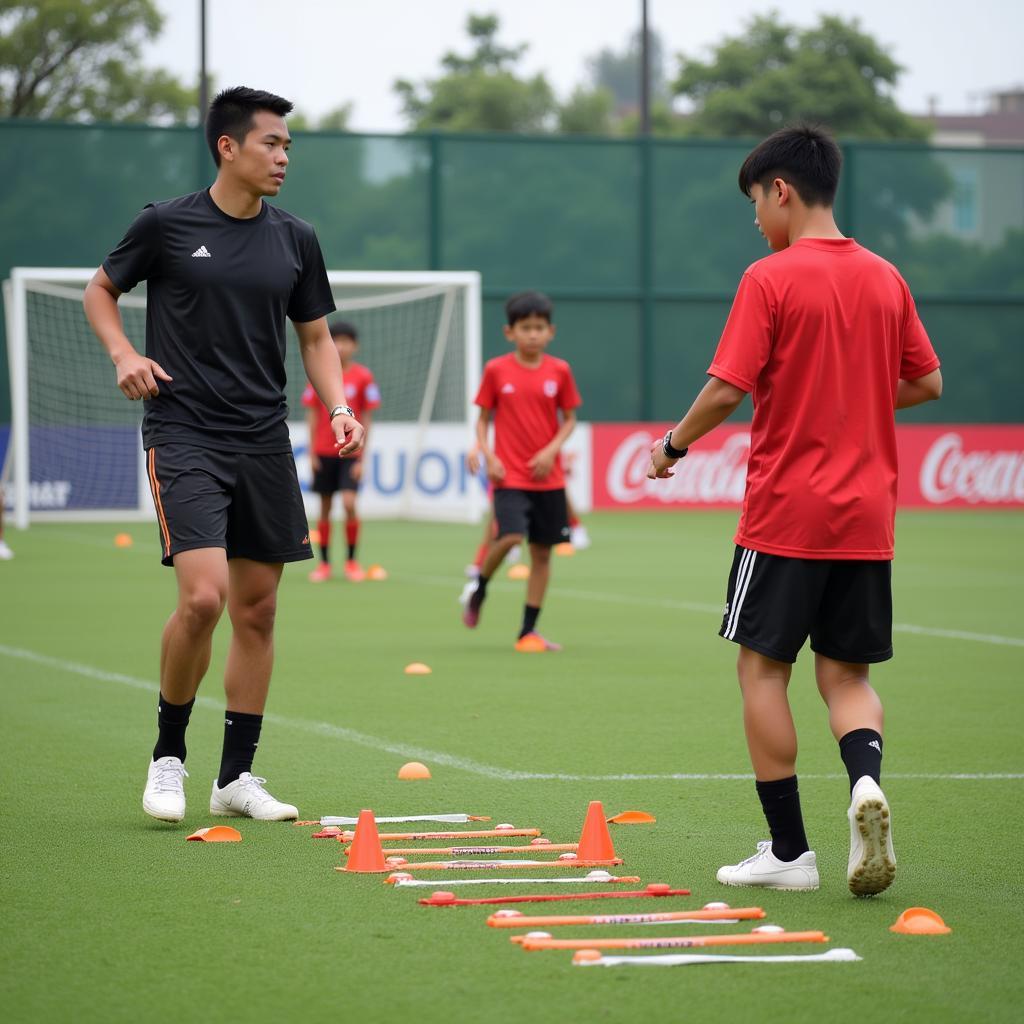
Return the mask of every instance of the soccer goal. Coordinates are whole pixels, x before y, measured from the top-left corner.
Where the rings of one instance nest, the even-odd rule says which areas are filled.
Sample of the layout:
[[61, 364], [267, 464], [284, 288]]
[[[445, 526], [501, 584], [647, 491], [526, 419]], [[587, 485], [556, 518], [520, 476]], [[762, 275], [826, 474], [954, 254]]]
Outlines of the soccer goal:
[[[328, 274], [340, 317], [356, 325], [362, 343], [356, 359], [371, 369], [381, 389], [381, 405], [374, 415], [364, 468], [360, 508], [362, 516], [468, 521], [478, 520], [487, 500], [482, 486], [466, 470], [465, 455], [472, 441], [472, 403], [481, 370], [481, 280], [477, 272], [403, 272], [333, 271]], [[141, 404], [127, 401], [116, 387], [113, 368], [89, 327], [82, 308], [83, 291], [94, 270], [66, 268], [14, 268], [4, 290], [12, 401], [11, 464], [7, 489], [15, 526], [41, 520], [128, 520], [154, 517], [140, 441]], [[287, 354], [289, 426], [302, 486], [309, 485], [308, 437], [301, 398], [305, 377], [295, 336], [290, 332]], [[119, 299], [126, 332], [140, 351], [144, 348], [146, 308], [144, 288]]]

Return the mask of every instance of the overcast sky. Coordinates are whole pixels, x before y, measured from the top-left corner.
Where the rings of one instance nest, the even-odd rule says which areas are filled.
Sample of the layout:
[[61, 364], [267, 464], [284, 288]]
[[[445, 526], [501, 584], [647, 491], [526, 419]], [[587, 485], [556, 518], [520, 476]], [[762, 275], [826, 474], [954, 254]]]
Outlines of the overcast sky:
[[[451, 48], [466, 52], [465, 20], [469, 13], [495, 13], [500, 17], [502, 42], [530, 44], [522, 68], [531, 73], [543, 71], [561, 98], [586, 77], [586, 58], [607, 47], [619, 51], [639, 24], [640, 0], [243, 0], [208, 0], [208, 63], [217, 87], [242, 84], [278, 92], [315, 117], [347, 101], [355, 105], [350, 127], [364, 131], [401, 131], [404, 125], [391, 83], [400, 77], [418, 80], [436, 75], [440, 55]], [[912, 112], [924, 112], [933, 96], [943, 112], [979, 111], [989, 90], [1024, 84], [1024, 4], [1007, 0], [972, 0], [968, 5], [945, 0], [788, 0], [777, 5], [787, 21], [806, 27], [822, 12], [859, 17], [864, 28], [884, 45], [906, 69], [896, 95], [901, 107]], [[665, 41], [670, 76], [680, 51], [698, 57], [723, 36], [736, 33], [751, 15], [772, 9], [770, 1], [692, 2], [685, 0], [649, 0], [650, 21]], [[157, 0], [167, 19], [161, 39], [146, 51], [147, 65], [166, 67], [190, 82], [198, 77], [198, 0]]]

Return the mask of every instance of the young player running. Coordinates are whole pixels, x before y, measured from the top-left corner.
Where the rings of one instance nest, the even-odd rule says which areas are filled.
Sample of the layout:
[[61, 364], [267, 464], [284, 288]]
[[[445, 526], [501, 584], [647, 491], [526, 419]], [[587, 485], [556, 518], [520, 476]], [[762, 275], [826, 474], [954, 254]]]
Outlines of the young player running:
[[[159, 526], [163, 564], [174, 568], [179, 600], [162, 633], [157, 741], [148, 770], [142, 808], [154, 818], [179, 822], [185, 815], [185, 734], [197, 691], [210, 663], [212, 634], [226, 606], [233, 627], [224, 680], [227, 706], [221, 765], [210, 796], [210, 814], [274, 820], [296, 818], [297, 808], [274, 798], [251, 772], [271, 676], [276, 596], [284, 562], [310, 558], [306, 519], [289, 438], [285, 394], [285, 317], [294, 321], [306, 375], [332, 412], [331, 425], [341, 455], [357, 452], [364, 431], [347, 407], [340, 364], [324, 317], [335, 309], [316, 235], [308, 224], [263, 201], [279, 193], [289, 164], [288, 101], [267, 92], [238, 87], [218, 94], [207, 113], [206, 138], [218, 170], [213, 186], [190, 195], [147, 205], [86, 287], [84, 303], [87, 317], [114, 364], [119, 388], [129, 400], [144, 400], [143, 441]], [[138, 353], [124, 332], [117, 299], [145, 279], [148, 284], [146, 355]]]
[[318, 397], [311, 384], [306, 387], [301, 401], [307, 410], [312, 468], [314, 472], [312, 490], [320, 496], [321, 506], [318, 528], [321, 561], [308, 578], [315, 583], [330, 580], [332, 573], [329, 552], [331, 529], [330, 517], [334, 494], [340, 490], [344, 509], [347, 552], [344, 573], [348, 581], [361, 582], [366, 576], [356, 557], [361, 524], [357, 514], [356, 500], [364, 465], [363, 460], [373, 412], [380, 404], [380, 393], [371, 371], [353, 360], [360, 346], [356, 327], [344, 321], [330, 323], [330, 333], [336, 344], [344, 376], [346, 401], [365, 429], [363, 449], [349, 456], [339, 456], [331, 422], [330, 410]]
[[941, 396], [940, 366], [904, 281], [893, 266], [840, 233], [831, 211], [841, 168], [841, 151], [829, 135], [813, 127], [794, 127], [773, 134], [750, 153], [739, 171], [739, 186], [755, 205], [755, 223], [774, 254], [751, 265], [743, 276], [704, 387], [683, 419], [652, 448], [651, 478], [666, 478], [688, 447], [727, 418], [749, 392], [754, 406], [746, 488], [720, 636], [739, 644], [738, 670], [745, 730], [759, 796], [771, 837], [747, 860], [720, 869], [717, 878], [725, 884], [796, 890], [818, 889], [818, 868], [804, 832], [796, 773], [797, 739], [787, 694], [792, 665], [809, 635], [817, 681], [850, 783], [848, 887], [856, 896], [874, 895], [891, 885], [896, 869], [889, 805], [881, 788], [883, 705], [869, 682], [869, 665], [892, 658], [891, 568], [897, 483], [897, 460], [894, 412]]
[[[507, 323], [503, 332], [515, 351], [487, 362], [475, 403], [481, 408], [477, 425], [477, 450], [470, 454], [469, 469], [476, 473], [482, 457], [494, 489], [493, 504], [496, 527], [495, 536], [482, 563], [476, 585], [464, 604], [463, 621], [470, 628], [476, 628], [490, 579], [512, 547], [528, 539], [531, 562], [525, 606], [516, 650], [528, 653], [561, 649], [537, 633], [537, 624], [549, 579], [552, 546], [569, 538], [564, 477], [559, 452], [576, 425], [575, 409], [582, 403], [568, 362], [547, 355], [545, 350], [555, 335], [551, 301], [542, 293], [530, 291], [512, 296], [506, 304]], [[492, 415], [494, 420], [494, 446], [492, 450], [488, 436]]]

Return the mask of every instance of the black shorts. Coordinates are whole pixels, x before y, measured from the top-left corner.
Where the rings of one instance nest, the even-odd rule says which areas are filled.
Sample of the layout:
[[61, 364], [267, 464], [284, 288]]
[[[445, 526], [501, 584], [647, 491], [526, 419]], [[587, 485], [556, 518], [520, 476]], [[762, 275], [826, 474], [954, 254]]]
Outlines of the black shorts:
[[809, 635], [812, 650], [834, 660], [860, 664], [881, 662], [892, 658], [891, 561], [816, 560], [791, 558], [757, 552], [737, 546], [728, 585], [727, 602], [719, 635], [773, 659], [792, 664]]
[[514, 534], [525, 535], [530, 543], [552, 546], [569, 540], [570, 534], [565, 489], [533, 490], [507, 488], [499, 488], [494, 491], [493, 502], [498, 537]]
[[325, 496], [330, 496], [339, 491], [358, 491], [360, 485], [352, 476], [353, 467], [358, 463], [359, 459], [320, 455], [319, 457], [320, 468], [314, 471], [312, 486], [313, 492]]
[[167, 443], [147, 450], [148, 477], [158, 516], [163, 565], [172, 565], [175, 555], [194, 549], [218, 547], [226, 549], [228, 558], [245, 558], [273, 564], [312, 558], [307, 521], [293, 456], [290, 452], [273, 454], [227, 452], [180, 443]]

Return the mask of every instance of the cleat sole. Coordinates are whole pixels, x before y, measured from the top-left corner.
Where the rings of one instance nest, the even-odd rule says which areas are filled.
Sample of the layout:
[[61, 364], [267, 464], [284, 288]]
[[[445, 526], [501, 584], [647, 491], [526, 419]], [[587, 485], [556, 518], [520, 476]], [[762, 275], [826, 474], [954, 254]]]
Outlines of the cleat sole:
[[888, 806], [881, 800], [875, 797], [869, 797], [859, 801], [854, 818], [861, 841], [861, 854], [859, 862], [848, 875], [849, 890], [857, 897], [869, 897], [881, 893], [893, 883], [896, 872], [895, 858], [889, 853], [890, 837], [890, 814]]

